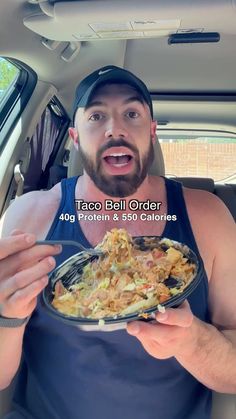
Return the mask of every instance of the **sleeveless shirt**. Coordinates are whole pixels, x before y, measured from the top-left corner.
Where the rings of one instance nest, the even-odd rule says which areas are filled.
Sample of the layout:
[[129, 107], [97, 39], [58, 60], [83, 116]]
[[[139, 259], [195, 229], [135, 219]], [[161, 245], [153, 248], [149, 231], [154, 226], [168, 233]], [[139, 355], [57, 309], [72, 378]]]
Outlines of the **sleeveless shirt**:
[[[159, 360], [151, 356], [146, 352], [137, 338], [128, 334], [125, 329], [108, 332], [100, 331], [85, 331], [76, 326], [66, 324], [49, 315], [38, 297], [38, 303], [25, 330], [23, 346], [23, 358], [14, 397], [14, 412], [12, 418], [45, 419], [189, 419], [210, 419], [211, 405], [211, 391], [199, 382], [172, 357], [164, 360]], [[177, 221], [167, 221], [162, 236], [187, 244], [198, 256], [203, 264], [192, 230], [185, 203], [181, 183], [165, 178], [168, 214], [177, 216]], [[79, 241], [87, 247], [91, 247], [81, 229], [79, 222], [72, 223], [59, 220], [60, 213], [74, 214], [77, 220], [74, 201], [76, 184], [78, 177], [74, 177], [61, 181], [62, 193], [61, 203], [46, 239], [69, 239]], [[193, 314], [203, 321], [210, 322], [208, 307], [208, 282], [205, 270], [203, 269], [201, 282], [188, 298]], [[78, 249], [72, 246], [65, 246], [62, 253], [56, 257], [57, 266], [73, 254], [77, 253]]]

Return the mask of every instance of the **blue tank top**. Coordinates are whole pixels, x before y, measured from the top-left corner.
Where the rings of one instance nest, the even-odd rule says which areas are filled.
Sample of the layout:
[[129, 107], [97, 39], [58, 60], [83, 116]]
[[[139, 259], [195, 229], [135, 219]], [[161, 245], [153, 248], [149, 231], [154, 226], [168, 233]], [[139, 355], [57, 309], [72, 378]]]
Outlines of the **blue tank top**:
[[[39, 298], [37, 306], [25, 330], [23, 350], [23, 359], [14, 398], [14, 406], [17, 412], [14, 418], [21, 417], [40, 419], [178, 419], [209, 419], [211, 410], [211, 391], [201, 384], [172, 357], [165, 360], [158, 360], [148, 354], [136, 338], [130, 335], [124, 329], [110, 332], [98, 331], [86, 332], [75, 326], [70, 326], [50, 316], [43, 307]], [[168, 221], [162, 235], [187, 244], [191, 248], [200, 256], [190, 224], [180, 183], [165, 178], [167, 194], [168, 214], [177, 216], [177, 221]], [[60, 213], [77, 214], [74, 205], [76, 178], [62, 180], [62, 197], [60, 206], [46, 239], [77, 239], [86, 246], [90, 246], [83, 233], [78, 222], [72, 223], [59, 220]], [[194, 315], [206, 322], [210, 322], [207, 305], [208, 295], [208, 283], [206, 274], [203, 269], [203, 279], [188, 299]], [[58, 265], [71, 255], [78, 252], [77, 248], [66, 246], [61, 254], [56, 257]]]

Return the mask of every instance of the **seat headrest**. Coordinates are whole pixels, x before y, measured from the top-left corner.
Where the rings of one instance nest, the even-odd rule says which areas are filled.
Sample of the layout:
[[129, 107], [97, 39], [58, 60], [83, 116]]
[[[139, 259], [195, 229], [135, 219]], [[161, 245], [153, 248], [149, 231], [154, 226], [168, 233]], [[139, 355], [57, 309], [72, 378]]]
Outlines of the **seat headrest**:
[[[148, 172], [150, 174], [158, 176], [163, 176], [165, 175], [165, 171], [164, 162], [162, 151], [157, 136], [156, 137], [156, 138], [154, 146], [154, 160]], [[83, 174], [83, 168], [81, 156], [79, 151], [76, 150], [75, 147], [72, 147], [69, 158], [68, 169], [67, 177], [71, 177], [81, 175]]]
[[210, 178], [198, 177], [176, 177], [172, 179], [175, 180], [176, 180], [182, 183], [182, 185], [189, 188], [205, 190], [209, 192], [214, 193], [215, 187], [214, 180]]

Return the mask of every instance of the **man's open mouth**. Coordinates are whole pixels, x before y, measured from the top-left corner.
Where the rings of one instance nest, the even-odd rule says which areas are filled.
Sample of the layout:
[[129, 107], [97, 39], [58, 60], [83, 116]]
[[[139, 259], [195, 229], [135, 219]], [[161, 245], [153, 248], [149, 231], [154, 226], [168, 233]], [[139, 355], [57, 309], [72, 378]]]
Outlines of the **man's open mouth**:
[[108, 166], [116, 168], [121, 168], [126, 166], [131, 163], [131, 161], [134, 157], [132, 152], [129, 148], [125, 147], [112, 147], [108, 149], [103, 153], [102, 157]]
[[104, 159], [107, 163], [116, 167], [121, 167], [125, 166], [130, 162], [133, 157], [132, 156], [128, 154], [118, 153], [113, 153], [105, 157], [104, 158]]

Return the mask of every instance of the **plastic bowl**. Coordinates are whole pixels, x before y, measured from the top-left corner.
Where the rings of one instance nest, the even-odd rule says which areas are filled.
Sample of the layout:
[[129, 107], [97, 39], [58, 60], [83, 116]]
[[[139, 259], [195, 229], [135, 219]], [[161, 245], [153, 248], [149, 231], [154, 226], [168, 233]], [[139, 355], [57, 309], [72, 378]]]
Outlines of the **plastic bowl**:
[[[181, 251], [188, 260], [190, 262], [195, 264], [196, 268], [191, 282], [187, 285], [183, 291], [164, 302], [160, 305], [156, 305], [147, 309], [124, 316], [106, 317], [103, 319], [94, 319], [83, 317], [76, 317], [64, 314], [60, 312], [51, 305], [53, 299], [55, 286], [56, 282], [60, 280], [66, 288], [75, 283], [79, 283], [79, 278], [82, 273], [84, 266], [97, 258], [96, 256], [89, 257], [85, 252], [80, 252], [72, 256], [55, 269], [49, 276], [49, 282], [43, 291], [42, 296], [43, 303], [48, 312], [53, 316], [71, 325], [82, 326], [86, 326], [86, 330], [90, 330], [88, 326], [91, 326], [91, 330], [96, 330], [96, 326], [101, 329], [105, 328], [102, 326], [111, 325], [116, 325], [119, 323], [125, 324], [128, 322], [135, 320], [141, 320], [148, 321], [153, 319], [156, 311], [160, 311], [164, 307], [177, 307], [193, 292], [200, 282], [202, 275], [202, 264], [194, 252], [186, 245], [173, 240], [156, 236], [140, 236], [131, 238], [133, 239], [134, 246], [144, 251], [162, 246], [162, 250], [167, 250], [169, 246], [162, 243], [166, 241], [171, 243], [174, 248]], [[82, 264], [78, 260], [85, 255], [87, 260], [84, 260]], [[112, 330], [112, 328], [107, 329]]]

